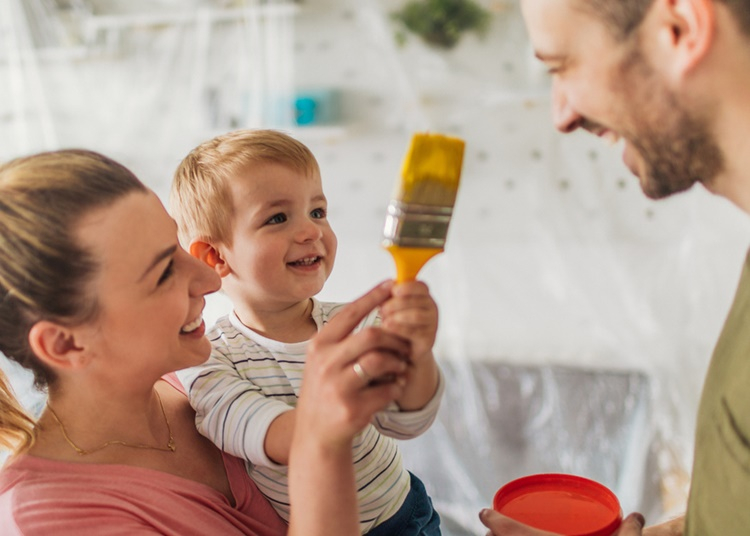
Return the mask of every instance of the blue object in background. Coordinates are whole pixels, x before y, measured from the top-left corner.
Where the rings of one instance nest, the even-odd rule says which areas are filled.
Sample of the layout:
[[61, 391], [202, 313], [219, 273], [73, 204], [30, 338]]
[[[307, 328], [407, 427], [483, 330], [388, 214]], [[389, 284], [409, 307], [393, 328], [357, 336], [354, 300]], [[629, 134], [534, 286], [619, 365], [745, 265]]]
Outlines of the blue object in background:
[[339, 119], [339, 95], [337, 90], [331, 89], [319, 89], [315, 90], [300, 91], [296, 95], [294, 101], [294, 109], [295, 123], [299, 126], [328, 125], [337, 123]]
[[295, 116], [296, 124], [302, 126], [316, 123], [316, 110], [318, 107], [316, 100], [308, 96], [304, 96], [295, 98]]

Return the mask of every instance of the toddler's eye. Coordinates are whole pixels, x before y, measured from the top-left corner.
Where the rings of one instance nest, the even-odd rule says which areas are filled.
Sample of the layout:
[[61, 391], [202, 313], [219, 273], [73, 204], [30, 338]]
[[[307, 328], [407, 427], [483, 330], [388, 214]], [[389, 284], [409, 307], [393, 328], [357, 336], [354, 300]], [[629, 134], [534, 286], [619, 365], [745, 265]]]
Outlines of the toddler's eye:
[[275, 215], [268, 219], [266, 223], [269, 224], [278, 224], [287, 221], [287, 218], [285, 214], [281, 213]]
[[323, 208], [316, 208], [318, 209], [314, 209], [311, 213], [312, 217], [318, 219], [324, 219], [326, 216], [326, 210]]

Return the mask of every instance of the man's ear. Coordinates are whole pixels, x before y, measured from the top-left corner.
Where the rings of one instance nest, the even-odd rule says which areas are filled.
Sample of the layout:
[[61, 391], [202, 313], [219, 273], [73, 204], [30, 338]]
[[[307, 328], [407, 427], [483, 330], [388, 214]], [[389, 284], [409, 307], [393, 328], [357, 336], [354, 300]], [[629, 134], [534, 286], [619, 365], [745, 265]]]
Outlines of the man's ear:
[[28, 338], [30, 346], [36, 357], [52, 369], [67, 369], [78, 368], [86, 362], [86, 351], [76, 340], [75, 331], [71, 329], [50, 321], [43, 320], [34, 324], [29, 332]]
[[194, 257], [200, 260], [216, 271], [222, 278], [229, 274], [229, 268], [217, 248], [209, 242], [201, 240], [195, 240], [190, 244], [189, 253]]
[[657, 10], [660, 27], [660, 45], [665, 46], [670, 50], [670, 67], [676, 75], [682, 75], [691, 71], [705, 58], [714, 42], [716, 19], [714, 0], [657, 0], [652, 8]]

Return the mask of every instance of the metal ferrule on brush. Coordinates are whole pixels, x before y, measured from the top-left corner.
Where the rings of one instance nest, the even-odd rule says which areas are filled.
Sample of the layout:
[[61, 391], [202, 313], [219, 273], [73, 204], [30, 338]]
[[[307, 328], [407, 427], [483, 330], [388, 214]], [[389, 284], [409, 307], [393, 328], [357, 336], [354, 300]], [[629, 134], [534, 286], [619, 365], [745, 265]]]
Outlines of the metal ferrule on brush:
[[392, 199], [387, 210], [384, 232], [383, 244], [385, 247], [392, 246], [415, 248], [443, 248], [445, 244], [448, 228], [453, 211], [452, 207], [403, 203]]

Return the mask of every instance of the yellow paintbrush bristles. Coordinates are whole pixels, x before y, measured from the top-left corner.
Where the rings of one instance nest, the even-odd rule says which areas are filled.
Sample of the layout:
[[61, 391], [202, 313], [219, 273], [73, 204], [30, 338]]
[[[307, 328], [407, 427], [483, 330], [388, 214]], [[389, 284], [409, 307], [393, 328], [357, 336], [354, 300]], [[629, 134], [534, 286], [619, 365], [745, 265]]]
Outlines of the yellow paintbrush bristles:
[[413, 280], [426, 262], [435, 255], [443, 251], [461, 174], [465, 142], [458, 138], [437, 134], [418, 133], [414, 135], [402, 167], [402, 179], [388, 207], [384, 232], [383, 246], [393, 255], [397, 269], [397, 282]]
[[402, 165], [402, 179], [398, 193], [393, 197], [405, 204], [437, 205], [453, 207], [454, 205], [461, 173], [465, 142], [461, 139], [438, 134], [426, 134], [416, 134], [412, 137], [409, 149]]

